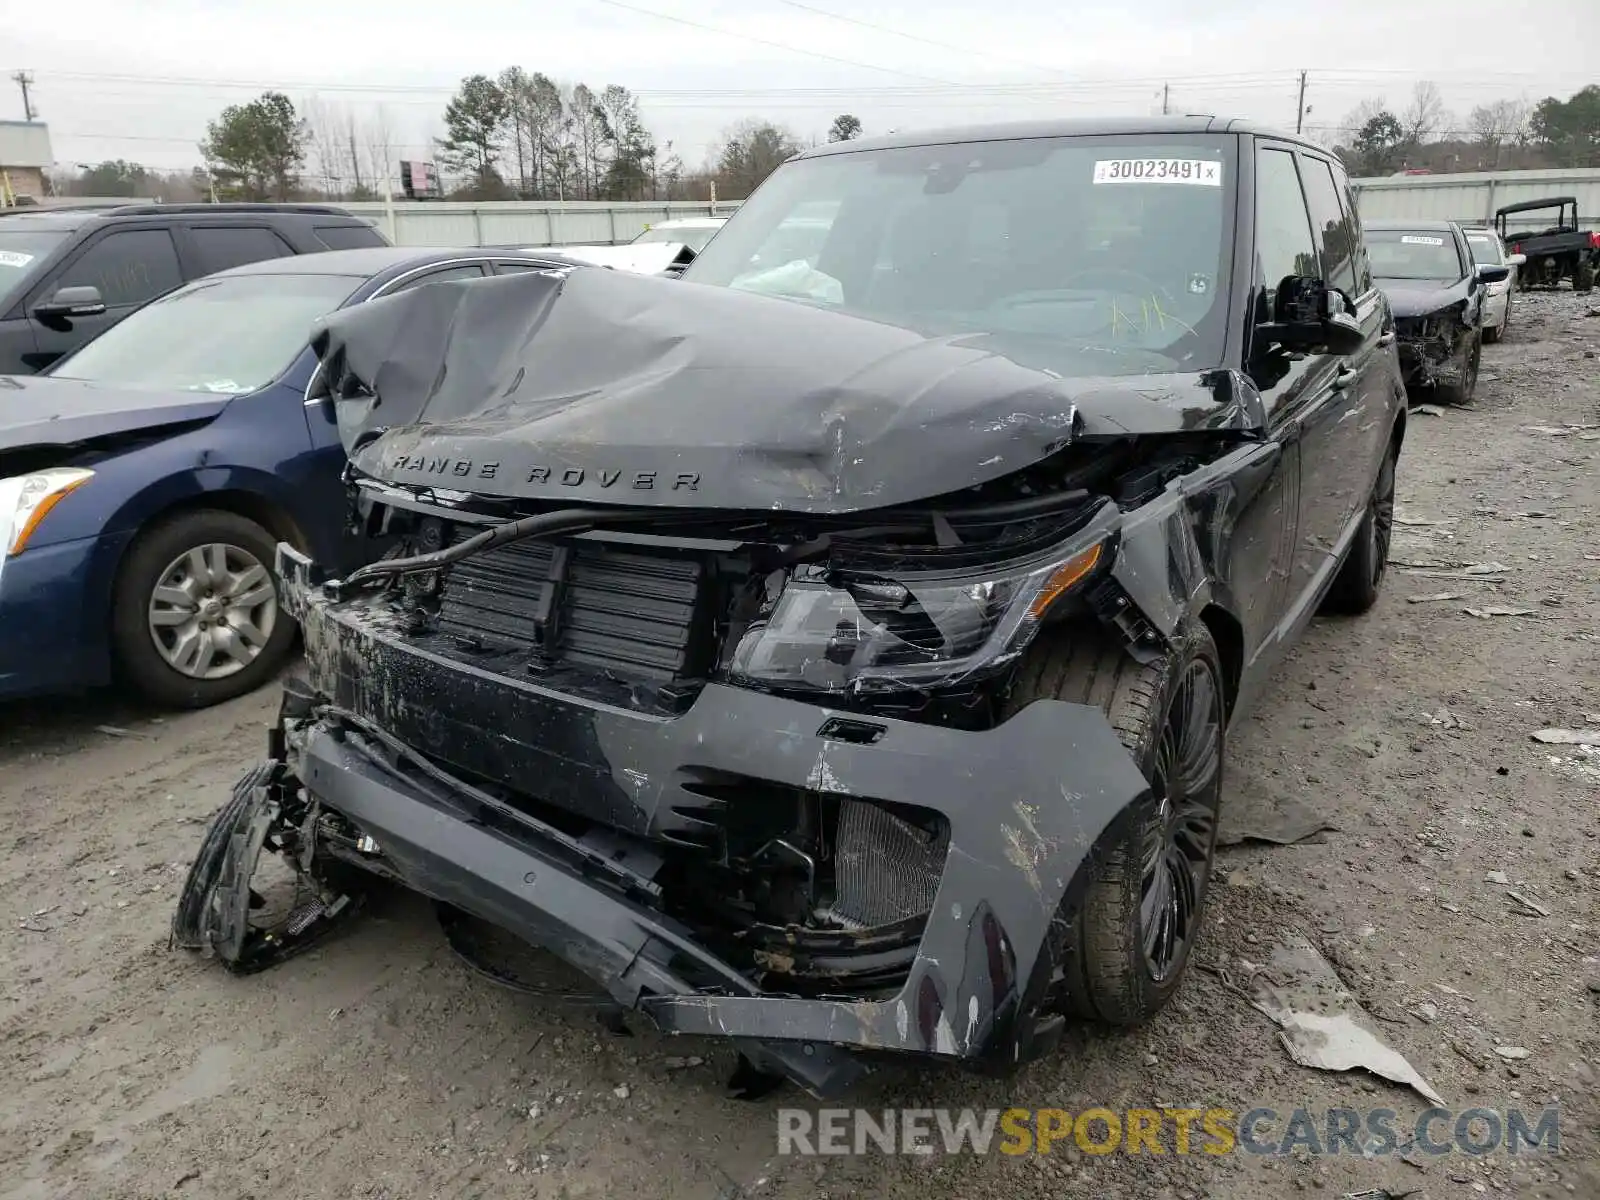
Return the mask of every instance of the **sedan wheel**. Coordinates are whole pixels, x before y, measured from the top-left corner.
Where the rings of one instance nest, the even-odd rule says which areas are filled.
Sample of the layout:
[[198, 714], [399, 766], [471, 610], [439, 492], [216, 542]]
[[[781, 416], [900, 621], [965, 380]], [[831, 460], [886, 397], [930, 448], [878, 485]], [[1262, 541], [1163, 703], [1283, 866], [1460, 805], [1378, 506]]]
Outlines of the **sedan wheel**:
[[111, 602], [112, 646], [122, 678], [147, 697], [170, 707], [203, 708], [243, 694], [266, 682], [282, 666], [292, 648], [296, 626], [279, 602], [271, 570], [277, 539], [255, 521], [233, 512], [204, 509], [175, 514], [144, 529], [129, 549], [119, 572]]
[[268, 645], [279, 615], [276, 592], [268, 569], [248, 550], [235, 545], [212, 543], [195, 547], [168, 564], [154, 590], [148, 612], [149, 631], [159, 654], [172, 668], [190, 679], [205, 680], [223, 679], [249, 666]]

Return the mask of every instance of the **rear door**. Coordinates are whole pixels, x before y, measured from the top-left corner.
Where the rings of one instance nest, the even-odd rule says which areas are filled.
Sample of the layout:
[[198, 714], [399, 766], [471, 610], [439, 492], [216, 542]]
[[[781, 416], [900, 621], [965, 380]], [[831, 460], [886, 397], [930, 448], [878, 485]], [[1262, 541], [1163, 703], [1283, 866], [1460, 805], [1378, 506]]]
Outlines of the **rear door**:
[[[176, 246], [168, 228], [119, 223], [87, 238], [75, 253], [33, 287], [28, 298], [28, 318], [34, 334], [35, 349], [24, 356], [27, 369], [36, 373], [116, 323], [142, 304], [185, 282]], [[33, 315], [32, 308], [61, 289], [76, 286], [95, 286], [106, 305], [106, 312], [100, 316], [44, 321]]]

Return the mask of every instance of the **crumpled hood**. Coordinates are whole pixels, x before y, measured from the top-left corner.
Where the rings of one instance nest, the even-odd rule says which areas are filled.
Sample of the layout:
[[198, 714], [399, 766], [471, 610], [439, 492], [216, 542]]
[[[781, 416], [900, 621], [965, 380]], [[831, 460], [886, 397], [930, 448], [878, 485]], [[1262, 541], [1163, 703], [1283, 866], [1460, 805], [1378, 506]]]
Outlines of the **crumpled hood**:
[[[357, 469], [386, 481], [529, 499], [836, 514], [917, 501], [989, 481], [1040, 461], [1077, 436], [1249, 428], [1260, 421], [1259, 405], [1195, 372], [1070, 379], [1002, 352], [988, 336], [940, 338], [791, 301], [662, 278], [580, 267], [566, 274], [533, 274], [419, 288], [332, 314], [321, 322], [312, 343], [339, 400], [340, 433]], [[1171, 363], [1130, 348], [1133, 362]]]
[[1465, 282], [1454, 283], [1430, 280], [1393, 280], [1377, 279], [1377, 284], [1388, 298], [1394, 315], [1400, 318], [1430, 315], [1468, 298], [1468, 290]]
[[82, 381], [44, 376], [0, 376], [0, 451], [28, 447], [73, 445], [102, 437], [212, 420], [233, 400], [232, 395], [194, 392], [166, 392], [120, 389]]

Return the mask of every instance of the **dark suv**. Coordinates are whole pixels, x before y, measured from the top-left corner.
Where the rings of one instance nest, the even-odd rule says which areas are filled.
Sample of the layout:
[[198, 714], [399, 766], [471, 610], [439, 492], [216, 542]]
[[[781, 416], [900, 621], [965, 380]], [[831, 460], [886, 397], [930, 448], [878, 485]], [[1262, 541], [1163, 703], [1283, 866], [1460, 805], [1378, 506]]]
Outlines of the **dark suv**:
[[0, 374], [34, 374], [117, 322], [145, 302], [189, 280], [253, 261], [324, 251], [387, 245], [386, 239], [369, 223], [340, 208], [320, 205], [131, 205], [108, 208], [43, 208], [0, 216]]
[[[309, 943], [380, 874], [440, 901], [456, 948], [507, 981], [484, 926], [499, 926], [577, 966], [610, 1003], [673, 1033], [731, 1038], [752, 1069], [835, 1095], [887, 1051], [1007, 1070], [1055, 1046], [1069, 1016], [1127, 1025], [1154, 1015], [1179, 987], [1203, 922], [1232, 730], [1316, 611], [1365, 612], [1382, 585], [1406, 411], [1388, 304], [1375, 286], [1352, 196], [1339, 162], [1313, 143], [1225, 121], [1194, 118], [1007, 126], [819, 146], [779, 166], [676, 280], [585, 267], [426, 288], [329, 316], [311, 341], [322, 367], [308, 398], [337, 410], [357, 525], [390, 551], [341, 578], [281, 544], [282, 602], [304, 629], [306, 676], [289, 682], [268, 753], [210, 828], [177, 915], [176, 938], [248, 971]], [[263, 848], [295, 867], [312, 896], [280, 930], [260, 925], [249, 880]], [[793, 220], [828, 226], [796, 256]]]

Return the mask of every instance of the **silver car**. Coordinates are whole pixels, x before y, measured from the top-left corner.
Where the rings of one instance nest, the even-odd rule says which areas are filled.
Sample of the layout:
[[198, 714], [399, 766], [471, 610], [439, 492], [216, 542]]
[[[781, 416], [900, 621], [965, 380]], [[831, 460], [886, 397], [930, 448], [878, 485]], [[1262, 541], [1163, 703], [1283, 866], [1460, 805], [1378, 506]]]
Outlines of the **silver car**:
[[1496, 230], [1480, 227], [1463, 227], [1475, 265], [1505, 265], [1511, 269], [1507, 279], [1489, 284], [1483, 306], [1483, 341], [1490, 343], [1499, 342], [1508, 326], [1511, 313], [1511, 295], [1517, 284], [1517, 270], [1526, 260], [1523, 254], [1508, 255]]

